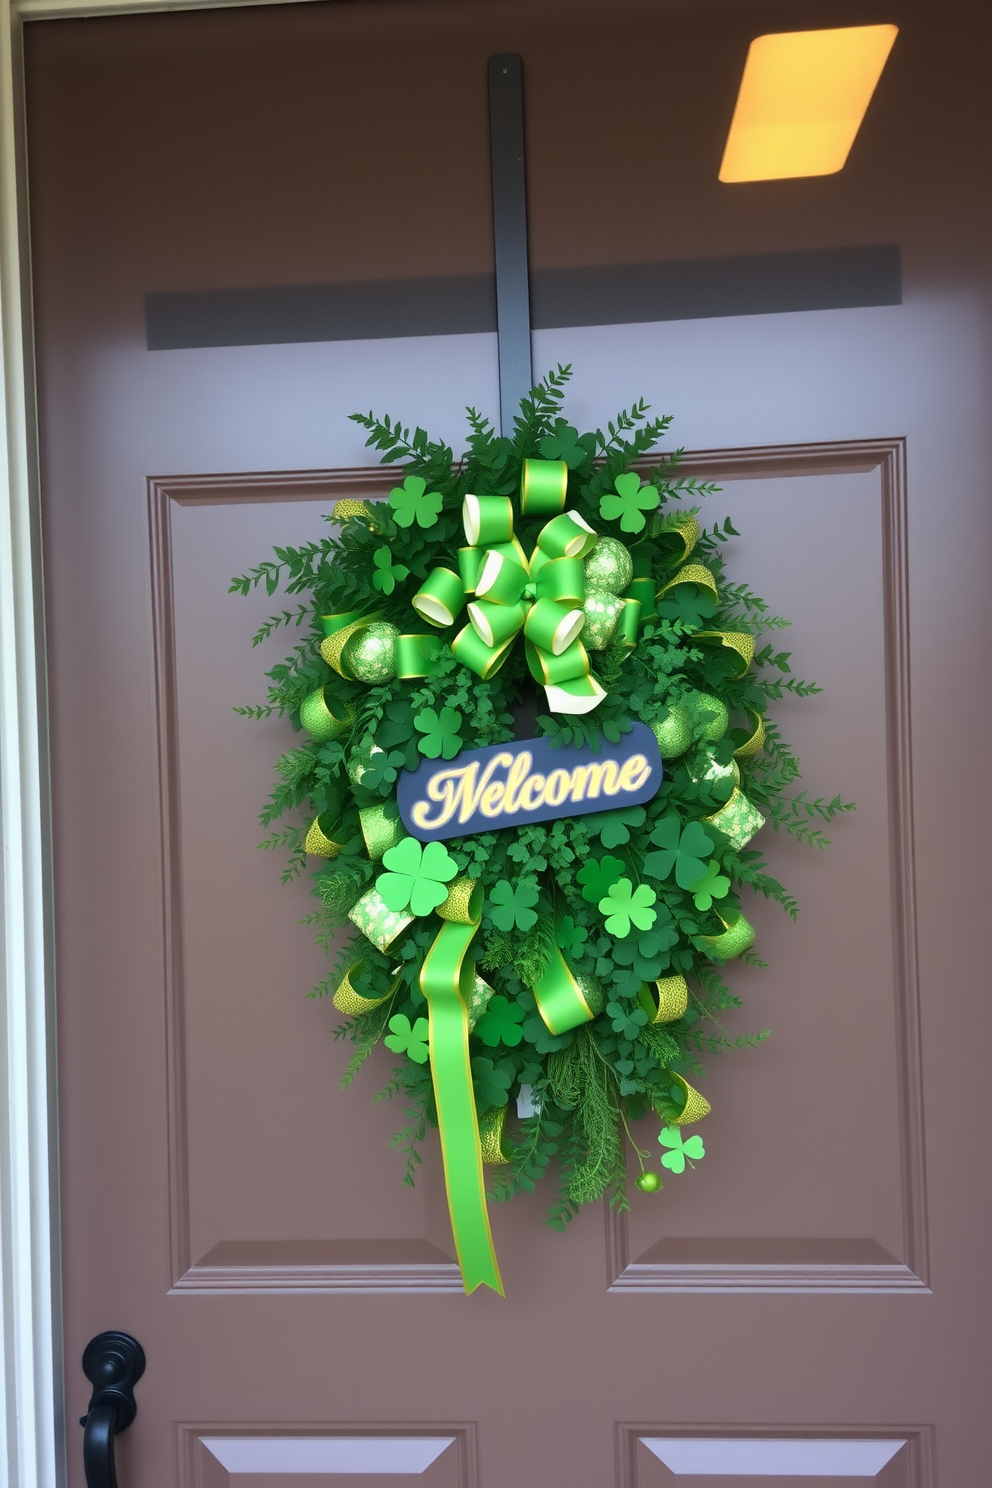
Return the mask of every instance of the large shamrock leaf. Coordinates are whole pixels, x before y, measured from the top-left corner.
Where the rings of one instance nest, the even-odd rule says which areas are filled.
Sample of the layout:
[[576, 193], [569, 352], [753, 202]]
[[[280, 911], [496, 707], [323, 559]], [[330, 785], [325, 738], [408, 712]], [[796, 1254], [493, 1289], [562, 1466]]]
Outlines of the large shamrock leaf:
[[411, 475], [406, 477], [401, 487], [394, 488], [390, 491], [388, 500], [398, 525], [405, 528], [410, 527], [416, 519], [421, 528], [428, 528], [434, 525], [442, 509], [443, 501], [441, 494], [435, 491], [426, 492], [426, 482], [422, 477]]
[[658, 613], [664, 618], [681, 623], [683, 627], [689, 630], [698, 630], [716, 613], [717, 605], [713, 597], [690, 584], [680, 584], [657, 604]]
[[607, 1004], [606, 1012], [611, 1020], [613, 1029], [623, 1037], [631, 1041], [637, 1038], [639, 1032], [647, 1023], [647, 1013], [640, 1007], [631, 1007], [619, 1002], [614, 1001]]
[[447, 760], [454, 758], [463, 745], [458, 731], [462, 722], [461, 713], [448, 707], [442, 707], [439, 713], [431, 708], [426, 708], [417, 714], [414, 720], [415, 728], [425, 736], [418, 743], [419, 751], [428, 758], [435, 759], [440, 756]]
[[713, 900], [725, 897], [730, 888], [730, 879], [720, 874], [718, 861], [711, 860], [703, 877], [691, 887], [696, 909], [707, 912], [712, 906]]
[[656, 893], [646, 885], [640, 885], [635, 889], [629, 879], [621, 878], [599, 903], [599, 910], [607, 917], [605, 927], [608, 932], [619, 938], [627, 937], [633, 927], [643, 931], [651, 930], [658, 914], [651, 906], [655, 903]]
[[516, 928], [526, 932], [537, 923], [538, 916], [533, 908], [539, 897], [537, 888], [528, 882], [522, 882], [515, 887], [503, 878], [490, 891], [490, 912], [493, 922], [499, 929], [509, 932]]
[[523, 1040], [522, 1024], [525, 1016], [524, 1010], [516, 1002], [512, 1002], [502, 995], [498, 994], [490, 998], [486, 1011], [477, 1023], [474, 1031], [488, 1047], [495, 1047], [500, 1043], [513, 1048]]
[[479, 1056], [470, 1060], [475, 1088], [477, 1109], [482, 1112], [495, 1105], [507, 1105], [509, 1091], [514, 1077], [514, 1063], [510, 1060], [504, 1060], [497, 1064], [487, 1057]]
[[600, 859], [590, 858], [577, 873], [577, 882], [582, 885], [582, 897], [590, 903], [596, 903], [606, 895], [623, 874], [624, 864], [619, 860], [611, 856], [605, 856]]
[[686, 1159], [701, 1160], [705, 1155], [705, 1148], [701, 1137], [697, 1133], [684, 1140], [679, 1126], [670, 1126], [662, 1129], [658, 1138], [660, 1144], [673, 1150], [665, 1152], [661, 1158], [662, 1165], [678, 1175], [685, 1171]]
[[680, 887], [691, 890], [707, 871], [706, 861], [713, 850], [714, 843], [697, 821], [691, 822], [682, 830], [678, 817], [670, 813], [659, 821], [651, 834], [650, 841], [663, 850], [647, 853], [644, 863], [644, 870], [649, 876], [662, 880], [667, 879], [674, 865], [676, 881]]
[[646, 816], [645, 809], [639, 805], [591, 815], [587, 818], [586, 827], [594, 834], [598, 834], [603, 847], [614, 847], [624, 845], [630, 841], [630, 828], [643, 826]]
[[558, 920], [556, 928], [556, 937], [559, 948], [575, 956], [582, 956], [588, 936], [588, 930], [582, 926], [577, 926], [571, 916], [563, 916]]
[[608, 493], [601, 498], [599, 508], [601, 517], [608, 521], [620, 520], [621, 529], [627, 533], [640, 533], [646, 525], [645, 513], [654, 510], [659, 505], [660, 499], [659, 491], [652, 485], [641, 485], [640, 477], [632, 472], [617, 476], [614, 482], [616, 494]]
[[396, 1014], [390, 1018], [388, 1027], [391, 1031], [384, 1039], [385, 1045], [396, 1053], [405, 1052], [412, 1061], [419, 1064], [427, 1063], [429, 1056], [428, 1040], [429, 1024], [427, 1019], [418, 1018], [412, 1026], [406, 1015]]
[[389, 548], [381, 545], [373, 555], [373, 563], [375, 570], [372, 576], [373, 586], [385, 595], [390, 595], [398, 583], [409, 577], [409, 569], [402, 565], [393, 565]]
[[388, 908], [398, 913], [409, 908], [411, 914], [418, 916], [426, 915], [443, 903], [448, 895], [447, 883], [457, 875], [457, 865], [441, 842], [430, 842], [424, 845], [413, 838], [406, 838], [383, 854], [383, 863], [388, 872], [381, 874], [375, 885]]
[[542, 439], [539, 446], [542, 457], [547, 460], [563, 461], [570, 470], [579, 468], [588, 458], [591, 452], [584, 444], [576, 429], [570, 425], [563, 419], [556, 419], [553, 434]]

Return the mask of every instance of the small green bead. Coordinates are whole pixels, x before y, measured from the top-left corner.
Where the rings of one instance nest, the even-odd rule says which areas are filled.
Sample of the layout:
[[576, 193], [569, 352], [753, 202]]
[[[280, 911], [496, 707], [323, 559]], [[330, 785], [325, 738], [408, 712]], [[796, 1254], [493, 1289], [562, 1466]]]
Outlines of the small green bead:
[[662, 1185], [660, 1177], [655, 1173], [651, 1171], [645, 1171], [636, 1179], [636, 1186], [640, 1191], [648, 1193], [654, 1193], [661, 1189]]

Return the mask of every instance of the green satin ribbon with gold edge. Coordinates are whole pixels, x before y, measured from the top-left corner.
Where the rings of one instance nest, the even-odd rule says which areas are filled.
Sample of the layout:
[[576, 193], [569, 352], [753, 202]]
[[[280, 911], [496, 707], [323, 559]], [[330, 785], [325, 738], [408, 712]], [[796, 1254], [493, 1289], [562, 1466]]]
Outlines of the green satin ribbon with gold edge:
[[[468, 606], [469, 622], [452, 640], [452, 649], [458, 660], [486, 680], [504, 664], [518, 634], [523, 633], [531, 674], [547, 688], [549, 706], [556, 711], [574, 713], [590, 712], [606, 694], [591, 674], [589, 657], [579, 638], [585, 622], [586, 583], [582, 562], [596, 543], [596, 534], [578, 513], [563, 511], [567, 488], [567, 468], [563, 462], [525, 461], [521, 489], [521, 509], [525, 515], [550, 515], [529, 559], [515, 536], [513, 507], [509, 497], [466, 495], [463, 504], [463, 525], [468, 546], [458, 549], [458, 575], [443, 566], [432, 571], [411, 602], [418, 613], [434, 625], [452, 625], [468, 594], [476, 594]], [[625, 609], [621, 634], [627, 645], [635, 645], [638, 611]]]
[[543, 974], [533, 985], [532, 989], [540, 1015], [551, 1033], [557, 1036], [592, 1020], [595, 1014], [560, 950], [556, 949]]
[[504, 1295], [487, 1212], [480, 1133], [469, 1053], [468, 1005], [474, 989], [475, 967], [468, 952], [481, 920], [481, 892], [467, 879], [454, 902], [440, 907], [465, 919], [446, 918], [427, 954], [420, 972], [420, 987], [428, 1004], [430, 1060], [452, 1232], [466, 1294], [483, 1284]]

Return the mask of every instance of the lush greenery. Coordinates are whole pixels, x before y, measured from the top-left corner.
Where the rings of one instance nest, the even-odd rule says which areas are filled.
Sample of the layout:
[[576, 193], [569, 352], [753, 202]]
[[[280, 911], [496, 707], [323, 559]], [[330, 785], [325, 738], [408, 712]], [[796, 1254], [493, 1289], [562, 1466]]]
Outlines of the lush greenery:
[[[474, 951], [480, 973], [497, 990], [470, 1041], [479, 1113], [514, 1101], [521, 1085], [532, 1087], [537, 1115], [505, 1125], [509, 1164], [491, 1170], [494, 1197], [532, 1188], [555, 1158], [560, 1188], [549, 1222], [560, 1228], [581, 1205], [606, 1193], [615, 1205], [626, 1205], [624, 1148], [630, 1122], [653, 1110], [665, 1125], [679, 1120], [686, 1094], [671, 1072], [696, 1077], [703, 1056], [759, 1043], [767, 1032], [730, 1037], [718, 1022], [721, 1011], [739, 1003], [701, 937], [719, 935], [730, 911], [754, 893], [776, 901], [794, 918], [797, 906], [754, 848], [739, 850], [710, 826], [703, 855], [712, 893], [682, 887], [671, 866], [700, 846], [687, 829], [725, 804], [735, 784], [727, 768], [762, 716], [764, 751], [740, 760], [741, 787], [776, 830], [824, 847], [823, 824], [848, 806], [796, 790], [800, 766], [766, 711], [785, 691], [801, 697], [819, 689], [792, 676], [789, 655], [771, 639], [785, 624], [745, 585], [725, 578], [724, 553], [735, 532], [729, 520], [701, 532], [690, 558], [715, 576], [719, 598], [686, 584], [669, 593], [643, 621], [634, 650], [615, 643], [591, 659], [608, 697], [587, 716], [539, 715], [536, 728], [557, 743], [617, 741], [635, 719], [656, 723], [678, 702], [690, 712], [693, 741], [683, 756], [667, 763], [661, 792], [647, 805], [451, 840], [446, 844], [461, 872], [484, 883], [486, 908]], [[371, 686], [342, 679], [318, 654], [321, 613], [374, 610], [405, 633], [425, 629], [409, 600], [438, 562], [456, 566], [464, 494], [515, 495], [525, 457], [567, 461], [569, 503], [599, 532], [620, 538], [660, 589], [686, 559], [678, 524], [714, 486], [679, 476], [677, 452], [641, 469], [670, 428], [640, 401], [601, 430], [580, 435], [561, 414], [568, 368], [558, 368], [524, 400], [511, 437], [497, 437], [488, 421], [470, 408], [468, 448], [460, 461], [446, 445], [383, 417], [354, 415], [385, 462], [402, 462], [404, 496], [358, 509], [337, 530], [299, 548], [287, 548], [231, 583], [243, 595], [260, 585], [301, 598], [260, 627], [255, 645], [286, 624], [307, 632], [290, 657], [270, 671], [267, 703], [238, 711], [256, 717], [279, 713], [299, 729], [299, 705], [324, 683], [355, 712], [350, 733], [323, 744], [303, 738], [276, 762], [279, 780], [260, 818], [266, 827], [289, 814], [261, 846], [288, 850], [287, 878], [307, 870], [304, 840], [314, 814], [335, 820], [344, 851], [310, 869], [319, 906], [310, 918], [335, 965], [312, 995], [332, 992], [346, 970], [364, 998], [390, 997], [366, 1016], [347, 1019], [336, 1032], [356, 1045], [345, 1084], [383, 1038], [403, 1053], [380, 1098], [401, 1094], [409, 1117], [398, 1138], [412, 1183], [420, 1144], [434, 1118], [431, 1076], [417, 1022], [427, 1012], [417, 978], [439, 922], [420, 918], [384, 954], [359, 934], [338, 938], [352, 908], [381, 870], [367, 854], [357, 811], [374, 802], [394, 803], [398, 773], [421, 759], [513, 739], [514, 709], [534, 694], [521, 645], [491, 680], [482, 682], [445, 648], [436, 676]], [[555, 1038], [538, 1015], [531, 988], [558, 942], [577, 974], [598, 979], [608, 993], [605, 1011], [582, 1028]], [[610, 934], [601, 905], [620, 878], [653, 891], [655, 916], [649, 929]], [[651, 1025], [638, 995], [646, 982], [680, 974], [690, 982], [690, 1005], [677, 1022]], [[741, 678], [734, 651], [694, 640], [700, 630], [748, 632], [757, 638], [753, 665]], [[711, 698], [720, 698], [736, 726], [713, 742]], [[531, 519], [516, 529], [528, 552], [544, 519]], [[642, 479], [616, 482], [637, 468]]]

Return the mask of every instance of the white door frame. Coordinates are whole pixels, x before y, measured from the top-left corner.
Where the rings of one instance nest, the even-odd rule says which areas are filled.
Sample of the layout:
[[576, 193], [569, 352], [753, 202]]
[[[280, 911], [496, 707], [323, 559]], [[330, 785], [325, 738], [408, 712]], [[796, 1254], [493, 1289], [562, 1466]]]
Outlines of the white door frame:
[[27, 175], [23, 99], [22, 38], [28, 21], [274, 2], [268, 0], [43, 0], [0, 0], [0, 849], [0, 1345], [0, 1477], [12, 1488], [56, 1488], [66, 1480], [61, 1346], [52, 893], [44, 635], [33, 351], [30, 302], [31, 266], [25, 190]]

